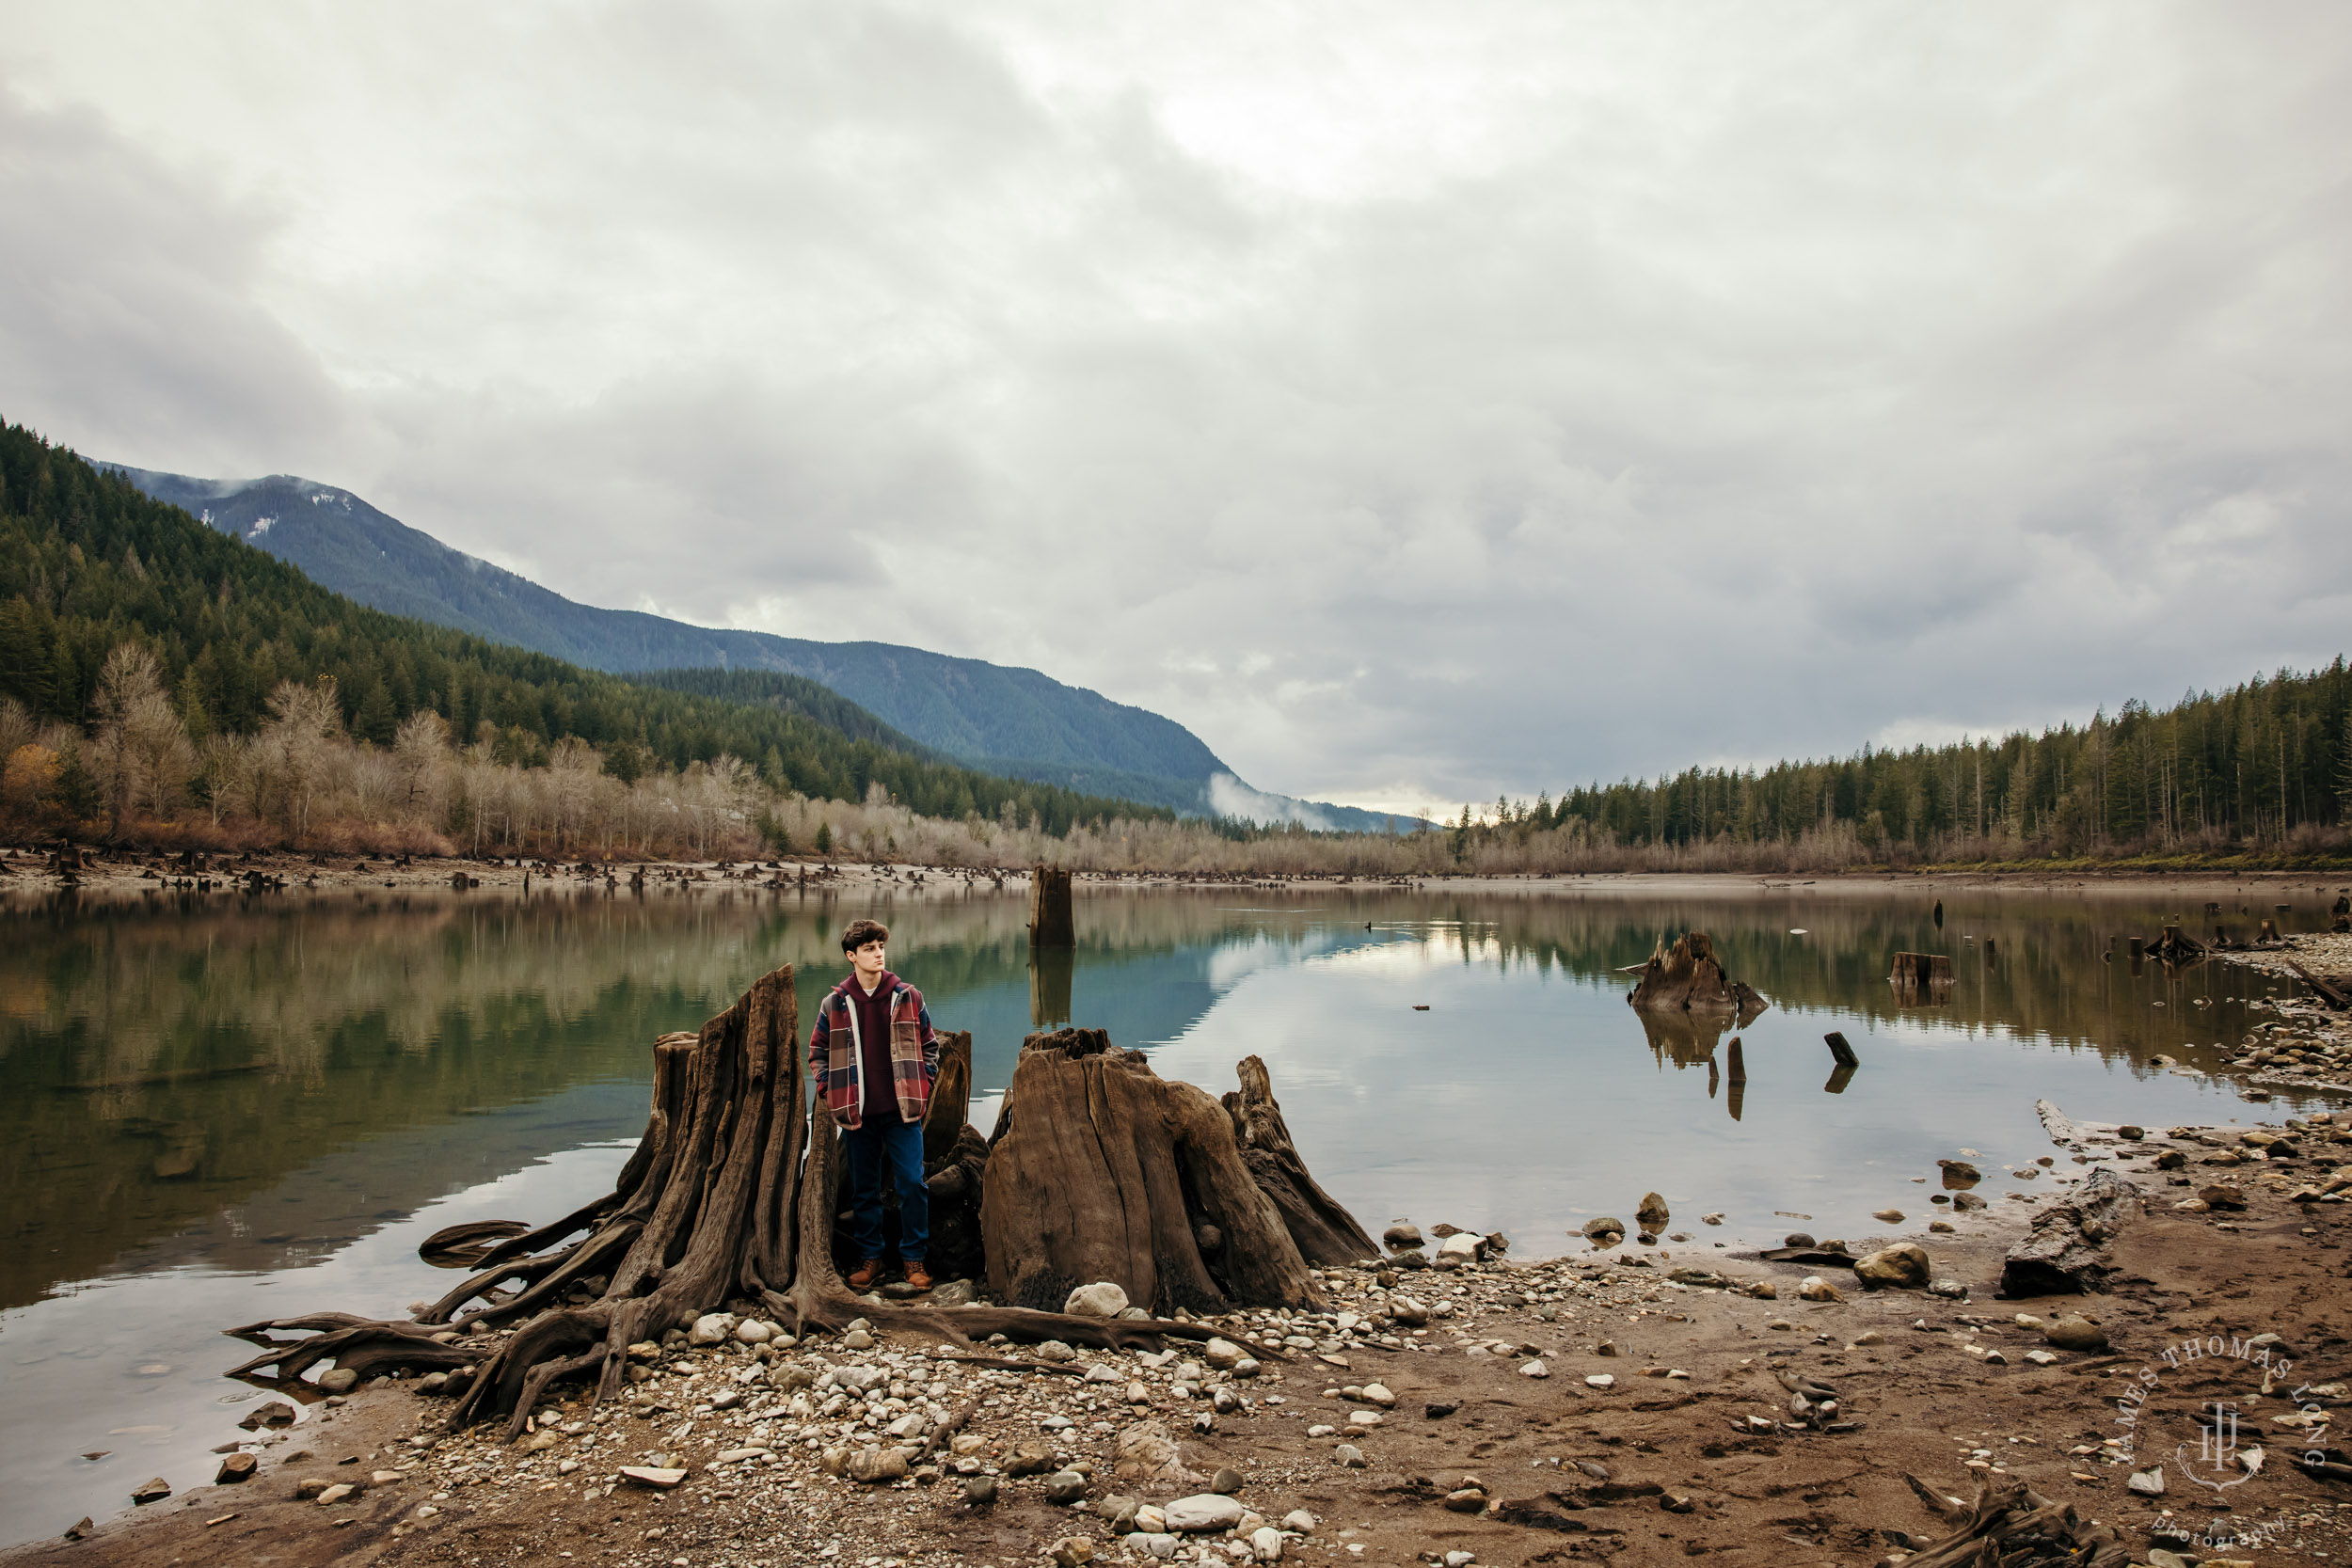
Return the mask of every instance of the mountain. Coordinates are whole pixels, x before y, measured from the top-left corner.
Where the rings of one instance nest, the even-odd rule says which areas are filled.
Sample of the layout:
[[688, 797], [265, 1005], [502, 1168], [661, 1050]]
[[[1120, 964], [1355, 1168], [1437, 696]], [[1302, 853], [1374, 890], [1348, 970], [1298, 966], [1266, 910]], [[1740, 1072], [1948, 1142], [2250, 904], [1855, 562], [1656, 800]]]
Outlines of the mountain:
[[926, 747], [994, 773], [1169, 807], [1188, 815], [1221, 815], [1355, 831], [1380, 831], [1391, 819], [1356, 808], [1262, 793], [1242, 783], [1196, 735], [1167, 718], [1053, 679], [1041, 673], [882, 642], [828, 643], [740, 629], [701, 627], [653, 614], [584, 606], [410, 528], [348, 491], [286, 474], [247, 481], [209, 480], [107, 464], [140, 489], [299, 567], [310, 578], [366, 605], [539, 651], [571, 663], [619, 673], [701, 668], [773, 671], [804, 677], [846, 697]]
[[87, 716], [107, 651], [135, 634], [157, 657], [165, 687], [191, 729], [253, 733], [278, 683], [331, 678], [352, 731], [383, 745], [408, 716], [430, 708], [468, 740], [488, 726], [501, 761], [538, 762], [566, 735], [604, 750], [606, 771], [632, 780], [656, 762], [677, 769], [727, 752], [755, 766], [773, 786], [820, 798], [860, 800], [874, 784], [926, 816], [1031, 815], [1057, 834], [1077, 821], [1120, 815], [1172, 817], [1173, 811], [984, 772], [915, 743], [833, 691], [803, 677], [769, 673], [759, 693], [724, 693], [654, 685], [570, 664], [535, 651], [362, 606], [313, 581], [293, 564], [250, 547], [18, 426], [0, 424], [0, 697], [15, 698], [40, 718], [80, 722]]

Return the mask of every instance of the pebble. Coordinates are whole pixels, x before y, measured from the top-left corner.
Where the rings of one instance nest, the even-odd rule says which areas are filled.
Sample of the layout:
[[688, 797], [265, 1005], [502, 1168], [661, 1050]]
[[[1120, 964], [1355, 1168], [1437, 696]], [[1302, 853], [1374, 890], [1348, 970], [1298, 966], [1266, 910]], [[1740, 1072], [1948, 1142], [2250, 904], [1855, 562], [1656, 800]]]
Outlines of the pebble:
[[225, 1456], [215, 1477], [215, 1484], [239, 1484], [250, 1479], [258, 1472], [259, 1463], [258, 1457], [249, 1452], [238, 1451]]
[[1095, 1544], [1090, 1537], [1067, 1537], [1055, 1542], [1049, 1549], [1049, 1554], [1057, 1568], [1077, 1568], [1092, 1560], [1095, 1554]]
[[171, 1496], [171, 1487], [162, 1477], [150, 1479], [129, 1494], [134, 1503], [142, 1505], [166, 1498]]
[[1549, 1378], [1550, 1373], [1549, 1369], [1541, 1359], [1531, 1359], [1519, 1367], [1518, 1373], [1524, 1377], [1538, 1379]]
[[668, 1490], [676, 1486], [686, 1479], [687, 1471], [682, 1468], [674, 1468], [651, 1466], [622, 1466], [618, 1473], [627, 1481], [657, 1490]]
[[1604, 1390], [1613, 1388], [1615, 1385], [1615, 1377], [1611, 1373], [1597, 1373], [1586, 1376], [1584, 1380], [1587, 1386]]
[[320, 1374], [316, 1381], [316, 1387], [330, 1395], [347, 1394], [358, 1385], [358, 1377], [355, 1370], [339, 1367], [327, 1370]]
[[1359, 1449], [1350, 1444], [1339, 1444], [1334, 1450], [1334, 1460], [1344, 1467], [1361, 1469], [1367, 1466], [1367, 1459]]
[[998, 1485], [996, 1478], [984, 1475], [967, 1477], [963, 1484], [963, 1496], [967, 1504], [977, 1507], [992, 1505], [996, 1499]]
[[1083, 1498], [1087, 1494], [1088, 1477], [1075, 1471], [1064, 1470], [1048, 1476], [1043, 1483], [1046, 1499], [1053, 1504], [1067, 1506]]

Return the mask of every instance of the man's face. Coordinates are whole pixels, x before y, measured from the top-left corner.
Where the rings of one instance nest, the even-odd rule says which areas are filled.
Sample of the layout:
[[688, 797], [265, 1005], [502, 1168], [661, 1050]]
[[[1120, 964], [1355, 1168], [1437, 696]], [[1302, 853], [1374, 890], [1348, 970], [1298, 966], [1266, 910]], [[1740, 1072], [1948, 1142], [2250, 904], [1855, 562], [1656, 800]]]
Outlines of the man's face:
[[886, 970], [886, 947], [883, 940], [874, 939], [865, 942], [853, 950], [850, 956], [854, 970], [861, 979], [869, 987], [876, 982]]

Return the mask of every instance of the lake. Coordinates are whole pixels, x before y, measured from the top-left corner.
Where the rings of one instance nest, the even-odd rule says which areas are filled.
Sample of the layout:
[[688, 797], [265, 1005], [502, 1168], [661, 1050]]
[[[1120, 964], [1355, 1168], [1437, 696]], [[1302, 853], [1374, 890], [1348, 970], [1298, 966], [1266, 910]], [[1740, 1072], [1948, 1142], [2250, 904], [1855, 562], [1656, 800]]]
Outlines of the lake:
[[[1564, 1252], [1582, 1221], [1661, 1192], [1694, 1242], [1665, 1246], [1678, 1257], [1775, 1243], [1789, 1228], [1856, 1238], [1883, 1231], [1869, 1212], [1892, 1204], [1924, 1224], [1933, 1159], [1978, 1150], [1989, 1197], [2037, 1187], [2000, 1169], [2044, 1153], [2037, 1096], [2085, 1117], [2149, 1123], [2275, 1119], [2296, 1104], [2245, 1105], [2225, 1083], [2151, 1065], [2158, 1053], [2217, 1069], [2277, 983], [2224, 963], [2172, 974], [2108, 954], [2118, 934], [2153, 936], [2178, 894], [1947, 891], [1941, 929], [1919, 885], [1678, 892], [1656, 885], [1539, 894], [1217, 888], [1082, 894], [1075, 958], [1032, 972], [1023, 898], [993, 894], [865, 898], [748, 892], [509, 897], [342, 892], [175, 903], [0, 905], [0, 1122], [8, 1142], [0, 1271], [0, 1542], [24, 1540], [118, 1511], [151, 1475], [181, 1491], [207, 1482], [246, 1403], [270, 1395], [220, 1375], [247, 1354], [221, 1327], [316, 1309], [393, 1314], [451, 1282], [415, 1255], [421, 1238], [465, 1218], [548, 1218], [604, 1191], [645, 1121], [654, 1037], [698, 1023], [778, 963], [796, 964], [803, 1020], [842, 970], [834, 936], [847, 917], [871, 912], [894, 924], [893, 968], [924, 990], [938, 1025], [974, 1032], [976, 1124], [988, 1128], [1025, 1032], [1066, 1018], [1151, 1052], [1157, 1072], [1224, 1091], [1241, 1056], [1260, 1054], [1311, 1171], [1375, 1234], [1395, 1217], [1508, 1232], [1518, 1256]], [[1730, 969], [1773, 1003], [1740, 1033], [1750, 1081], [1739, 1099], [1708, 1071], [1717, 1031], [1659, 1025], [1626, 1006], [1627, 974], [1661, 935], [1708, 930]], [[1884, 976], [1895, 950], [1949, 953], [1958, 981], [1941, 1006], [1900, 1007]], [[1851, 1040], [1862, 1067], [1833, 1093], [1826, 1030]]]

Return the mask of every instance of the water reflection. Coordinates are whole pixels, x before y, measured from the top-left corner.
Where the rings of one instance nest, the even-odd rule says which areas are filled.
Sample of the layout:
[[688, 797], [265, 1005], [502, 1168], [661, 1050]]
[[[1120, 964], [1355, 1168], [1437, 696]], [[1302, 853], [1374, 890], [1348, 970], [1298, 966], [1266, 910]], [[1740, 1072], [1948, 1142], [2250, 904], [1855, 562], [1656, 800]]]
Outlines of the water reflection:
[[[842, 921], [870, 911], [894, 926], [893, 966], [924, 989], [939, 1024], [975, 1034], [975, 1119], [985, 1127], [1030, 1028], [1073, 1021], [1153, 1051], [1161, 1071], [1224, 1089], [1240, 1055], [1263, 1054], [1310, 1165], [1374, 1230], [1397, 1215], [1511, 1227], [1536, 1252], [1562, 1247], [1578, 1222], [1657, 1188], [1677, 1204], [1729, 1211], [1728, 1242], [1787, 1209], [1867, 1214], [1963, 1146], [2015, 1159], [2040, 1151], [2030, 1102], [2043, 1092], [2085, 1115], [2155, 1121], [2232, 1116], [2233, 1097], [2151, 1065], [2155, 1053], [2217, 1067], [2269, 982], [2223, 964], [2180, 971], [2108, 958], [2118, 936], [2153, 932], [2169, 911], [2137, 900], [1980, 895], [1930, 897], [1788, 892], [1752, 896], [1460, 896], [1326, 889], [1313, 894], [1089, 893], [1078, 901], [1080, 947], [1032, 958], [1021, 899], [976, 894], [842, 905], [821, 895], [269, 897], [180, 908], [45, 905], [0, 911], [0, 1132], [19, 1156], [0, 1175], [11, 1244], [0, 1253], [0, 1330], [12, 1357], [10, 1418], [0, 1428], [0, 1539], [36, 1534], [112, 1507], [173, 1454], [184, 1485], [228, 1431], [220, 1324], [329, 1305], [381, 1311], [439, 1288], [398, 1239], [461, 1217], [548, 1214], [592, 1196], [644, 1123], [649, 1041], [702, 1021], [778, 962], [798, 964], [803, 1017], [839, 974]], [[1728, 971], [1772, 999], [1772, 1011], [1741, 1022], [1643, 1014], [1625, 1006], [1626, 966], [1689, 927], [1709, 931]], [[173, 1401], [168, 1441], [130, 1481], [90, 1474], [74, 1456]], [[1927, 999], [1889, 985], [1891, 954], [1948, 954], [1954, 981]], [[127, 1379], [114, 1346], [180, 1370], [165, 1386]], [[1855, 1039], [1859, 1067], [1835, 1070], [1821, 1036], [1836, 1028]]]

